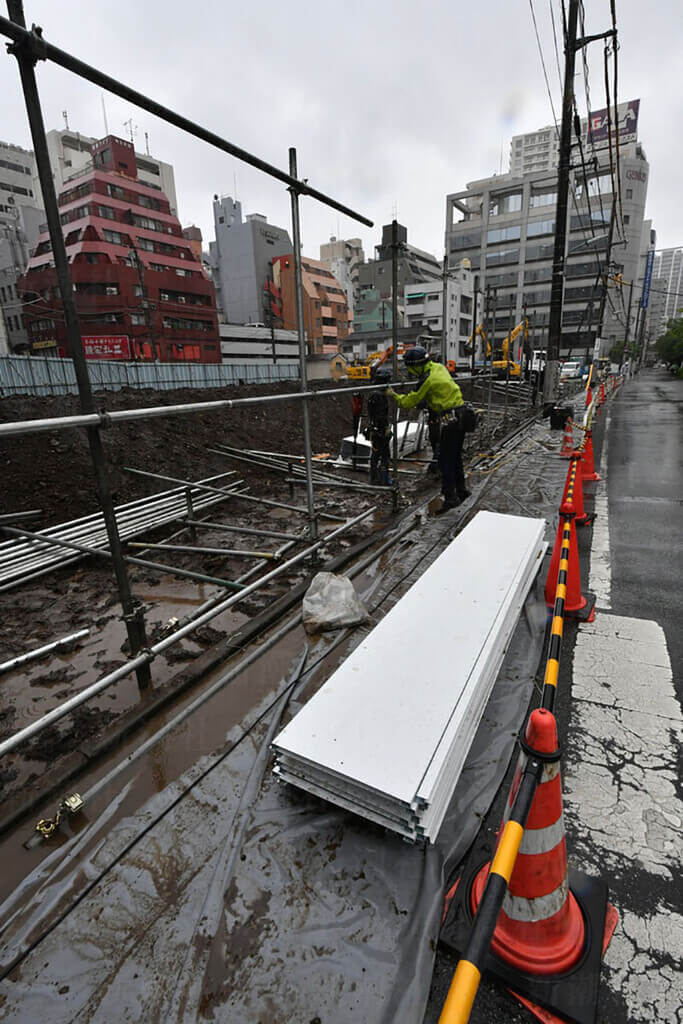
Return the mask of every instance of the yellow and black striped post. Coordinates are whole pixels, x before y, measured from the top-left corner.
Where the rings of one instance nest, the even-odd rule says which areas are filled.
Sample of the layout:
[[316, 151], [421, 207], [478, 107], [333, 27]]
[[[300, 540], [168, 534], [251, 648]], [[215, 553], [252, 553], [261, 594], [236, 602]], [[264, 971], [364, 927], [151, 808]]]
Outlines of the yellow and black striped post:
[[466, 951], [457, 966], [438, 1024], [467, 1024], [481, 978], [482, 965], [489, 948], [524, 833], [524, 829], [542, 770], [542, 762], [531, 756], [527, 760], [518, 791], [500, 839], [489, 873], [479, 906], [475, 914]]
[[[552, 618], [552, 622], [549, 646], [544, 678], [541, 706], [548, 710], [553, 711], [559, 674], [560, 654], [563, 635], [565, 602], [567, 591], [571, 534], [571, 517], [565, 516], [563, 522], [562, 541]], [[573, 489], [573, 482], [571, 479], [567, 497], [570, 502]]]

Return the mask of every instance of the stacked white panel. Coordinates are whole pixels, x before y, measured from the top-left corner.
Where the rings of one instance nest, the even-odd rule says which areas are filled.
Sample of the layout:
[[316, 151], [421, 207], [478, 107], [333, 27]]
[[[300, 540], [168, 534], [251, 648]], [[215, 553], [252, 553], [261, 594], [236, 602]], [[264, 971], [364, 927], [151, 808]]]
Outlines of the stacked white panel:
[[276, 772], [281, 778], [408, 837], [435, 840], [522, 608], [544, 552], [544, 521], [481, 511], [356, 649], [275, 740]]

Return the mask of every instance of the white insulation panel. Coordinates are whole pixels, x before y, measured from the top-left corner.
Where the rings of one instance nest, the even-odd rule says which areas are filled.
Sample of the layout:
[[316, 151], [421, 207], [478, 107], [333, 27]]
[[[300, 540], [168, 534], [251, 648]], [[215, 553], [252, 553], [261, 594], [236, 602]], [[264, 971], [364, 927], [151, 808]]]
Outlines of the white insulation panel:
[[276, 772], [281, 778], [412, 838], [436, 837], [526, 597], [545, 551], [543, 520], [486, 512], [479, 512], [275, 739]]

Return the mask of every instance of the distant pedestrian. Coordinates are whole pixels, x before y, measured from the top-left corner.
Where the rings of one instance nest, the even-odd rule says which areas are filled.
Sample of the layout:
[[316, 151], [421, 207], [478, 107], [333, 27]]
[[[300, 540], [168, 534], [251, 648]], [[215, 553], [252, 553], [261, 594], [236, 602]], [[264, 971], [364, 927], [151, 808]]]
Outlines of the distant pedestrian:
[[439, 463], [444, 501], [439, 511], [443, 512], [456, 507], [471, 494], [466, 487], [462, 458], [462, 452], [465, 430], [464, 414], [465, 408], [461, 390], [451, 376], [446, 366], [431, 360], [430, 356], [422, 346], [414, 346], [404, 353], [404, 364], [410, 376], [419, 381], [416, 390], [405, 395], [399, 395], [390, 388], [387, 392], [401, 409], [411, 409], [425, 402], [430, 413], [438, 414], [441, 427], [439, 441]]

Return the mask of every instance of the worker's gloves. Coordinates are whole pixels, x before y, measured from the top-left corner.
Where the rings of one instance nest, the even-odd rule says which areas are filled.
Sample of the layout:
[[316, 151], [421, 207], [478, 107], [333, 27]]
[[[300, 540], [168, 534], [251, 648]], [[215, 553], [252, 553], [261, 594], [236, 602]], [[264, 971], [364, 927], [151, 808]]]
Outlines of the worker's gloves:
[[397, 394], [392, 387], [388, 387], [385, 392], [385, 393], [388, 397], [395, 398], [397, 397]]

